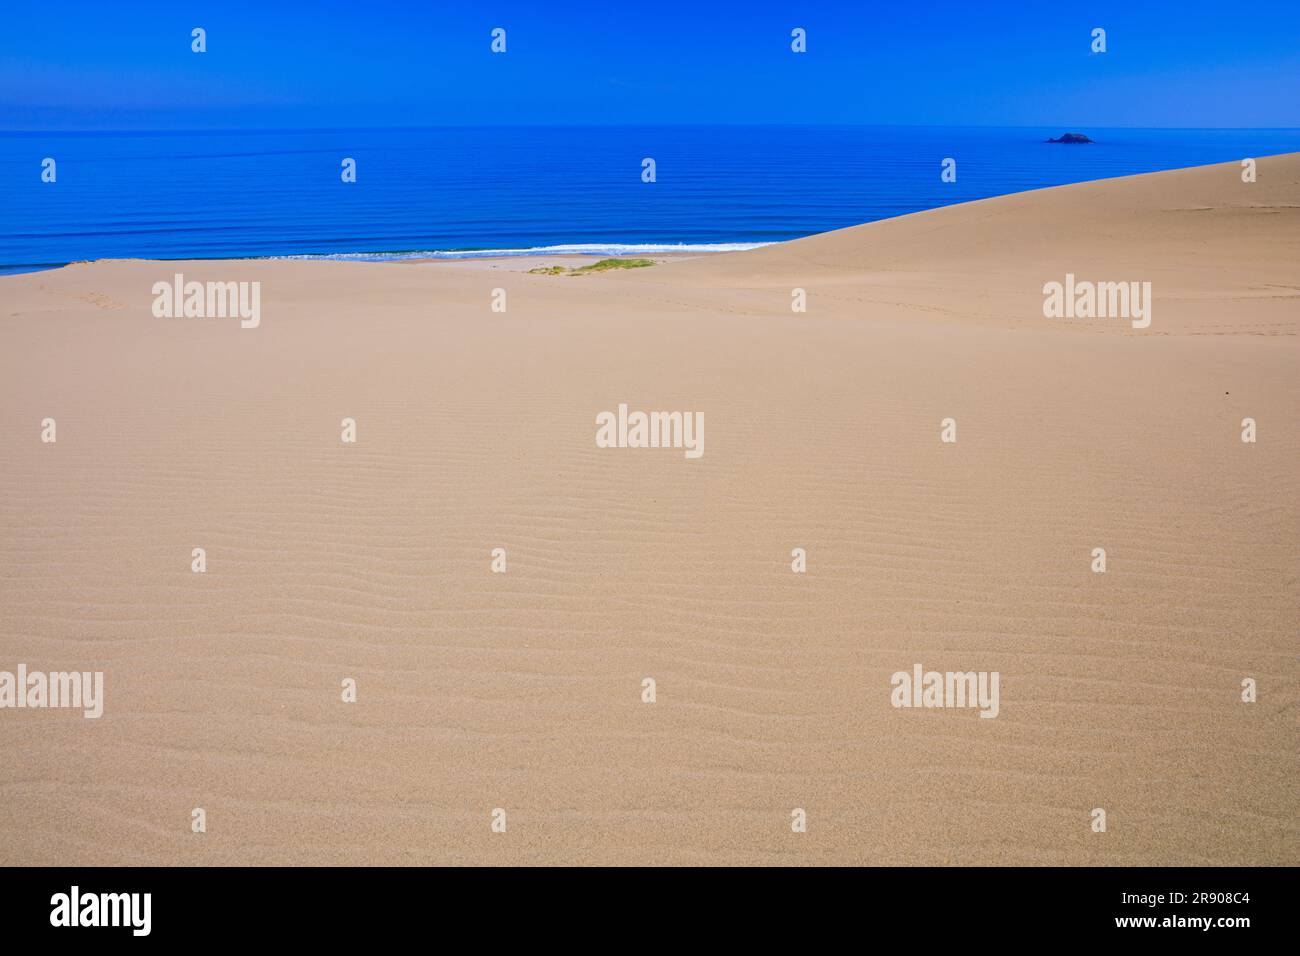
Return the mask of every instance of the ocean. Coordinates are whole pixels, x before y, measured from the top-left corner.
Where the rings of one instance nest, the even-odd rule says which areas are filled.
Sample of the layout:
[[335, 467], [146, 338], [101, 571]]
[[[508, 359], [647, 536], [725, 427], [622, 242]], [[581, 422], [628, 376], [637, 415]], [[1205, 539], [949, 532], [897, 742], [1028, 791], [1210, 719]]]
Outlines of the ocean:
[[[611, 254], [676, 250], [744, 248], [963, 201], [1066, 183], [1300, 151], [1300, 130], [1167, 130], [1082, 128], [1094, 144], [1064, 145], [1043, 142], [1073, 128], [1005, 128], [725, 126], [622, 127], [608, 126], [184, 132], [0, 132], [0, 272], [16, 272], [99, 258], [206, 258], [296, 256], [373, 259], [570, 250]], [[956, 182], [941, 181], [941, 162], [956, 159]], [[342, 182], [343, 159], [355, 160], [356, 182]], [[654, 159], [655, 182], [642, 182], [643, 159]], [[44, 159], [54, 159], [55, 183], [42, 181]]]

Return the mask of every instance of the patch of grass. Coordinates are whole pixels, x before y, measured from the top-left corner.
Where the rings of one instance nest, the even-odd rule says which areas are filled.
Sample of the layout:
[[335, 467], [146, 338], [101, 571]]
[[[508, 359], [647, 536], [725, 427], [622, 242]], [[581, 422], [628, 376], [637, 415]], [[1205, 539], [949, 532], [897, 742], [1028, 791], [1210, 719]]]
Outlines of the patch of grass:
[[571, 270], [573, 274], [579, 274], [617, 269], [629, 269], [647, 267], [654, 265], [652, 260], [641, 258], [622, 259], [618, 258], [609, 258], [600, 260], [594, 263]]
[[541, 267], [528, 270], [529, 274], [554, 275], [559, 275], [563, 274], [576, 275], [619, 269], [629, 269], [647, 267], [655, 264], [653, 260], [641, 258], [628, 259], [608, 258], [583, 266], [571, 269], [560, 266]]

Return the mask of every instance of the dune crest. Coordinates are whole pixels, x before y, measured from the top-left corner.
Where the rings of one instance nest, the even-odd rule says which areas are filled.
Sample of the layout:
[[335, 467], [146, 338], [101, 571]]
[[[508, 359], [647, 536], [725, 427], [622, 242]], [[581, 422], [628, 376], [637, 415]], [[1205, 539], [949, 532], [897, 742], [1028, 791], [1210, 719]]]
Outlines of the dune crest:
[[1255, 182], [1243, 182], [1241, 164], [1231, 163], [1063, 186], [949, 206], [748, 251], [673, 265], [671, 277], [657, 269], [623, 277], [627, 281], [665, 281], [695, 287], [772, 290], [816, 283], [835, 306], [865, 318], [882, 317], [1129, 333], [1127, 324], [1104, 321], [1053, 322], [1042, 317], [1042, 285], [1071, 273], [1094, 281], [1150, 281], [1168, 319], [1150, 328], [1149, 334], [1294, 334], [1300, 330], [1300, 282], [1293, 264], [1300, 260], [1300, 153], [1257, 158]]

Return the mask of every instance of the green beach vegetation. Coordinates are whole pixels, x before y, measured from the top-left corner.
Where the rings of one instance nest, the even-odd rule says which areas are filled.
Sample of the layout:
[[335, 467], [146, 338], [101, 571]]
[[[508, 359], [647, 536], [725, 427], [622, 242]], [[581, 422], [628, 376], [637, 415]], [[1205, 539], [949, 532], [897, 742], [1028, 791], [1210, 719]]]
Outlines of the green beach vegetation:
[[564, 274], [577, 275], [619, 269], [629, 269], [647, 267], [655, 264], [653, 260], [641, 258], [607, 258], [587, 265], [571, 269], [560, 266], [541, 267], [529, 270], [529, 274], [558, 275]]

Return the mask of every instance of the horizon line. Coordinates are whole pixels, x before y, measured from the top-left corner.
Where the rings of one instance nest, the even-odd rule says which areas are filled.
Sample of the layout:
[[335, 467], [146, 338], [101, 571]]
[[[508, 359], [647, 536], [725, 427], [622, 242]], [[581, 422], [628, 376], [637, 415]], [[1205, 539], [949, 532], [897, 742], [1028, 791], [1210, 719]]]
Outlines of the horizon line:
[[731, 127], [740, 128], [810, 128], [1023, 130], [1074, 131], [1083, 129], [1100, 130], [1186, 131], [1214, 132], [1221, 131], [1300, 132], [1300, 126], [1114, 126], [1082, 124], [1012, 124], [1008, 125], [864, 123], [811, 123], [675, 122], [597, 123], [565, 122], [561, 123], [439, 124], [359, 126], [236, 126], [135, 128], [124, 127], [0, 128], [0, 135], [39, 135], [81, 133], [158, 134], [203, 133], [275, 133], [397, 131], [422, 131], [452, 129], [532, 129], [701, 128]]

